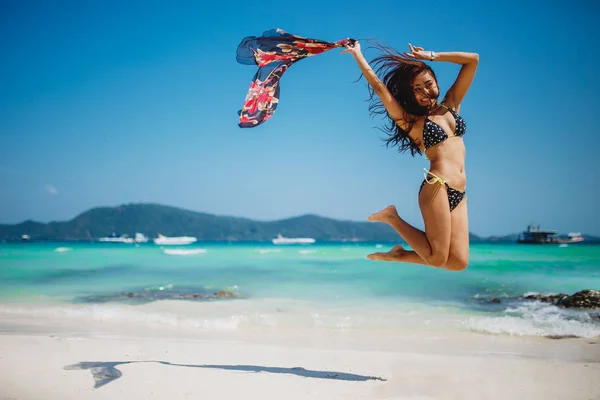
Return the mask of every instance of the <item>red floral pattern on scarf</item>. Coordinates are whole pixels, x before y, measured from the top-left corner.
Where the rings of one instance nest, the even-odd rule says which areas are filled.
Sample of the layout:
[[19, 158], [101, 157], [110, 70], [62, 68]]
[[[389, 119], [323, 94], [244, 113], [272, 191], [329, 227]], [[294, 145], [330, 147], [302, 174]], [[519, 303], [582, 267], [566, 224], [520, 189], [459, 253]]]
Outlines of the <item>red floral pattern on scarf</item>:
[[243, 128], [255, 127], [265, 122], [273, 115], [279, 102], [280, 80], [284, 72], [292, 65], [299, 60], [325, 52], [332, 49], [354, 43], [355, 39], [346, 39], [335, 42], [328, 42], [315, 39], [311, 39], [289, 34], [280, 29], [274, 29], [266, 32], [260, 37], [251, 36], [243, 39], [237, 50], [237, 61], [242, 64], [259, 66], [248, 91], [242, 108], [239, 112], [239, 126]]

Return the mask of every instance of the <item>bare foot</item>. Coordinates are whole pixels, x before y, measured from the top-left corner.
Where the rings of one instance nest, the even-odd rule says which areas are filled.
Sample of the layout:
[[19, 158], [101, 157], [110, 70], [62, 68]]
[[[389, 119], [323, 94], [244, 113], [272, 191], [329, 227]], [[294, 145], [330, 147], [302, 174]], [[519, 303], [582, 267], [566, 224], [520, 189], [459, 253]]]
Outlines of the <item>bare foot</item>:
[[397, 215], [397, 211], [395, 206], [394, 205], [390, 205], [384, 209], [376, 213], [375, 213], [368, 217], [368, 220], [372, 222], [379, 222], [388, 223], [390, 217]]
[[402, 262], [404, 257], [407, 252], [402, 245], [396, 245], [388, 252], [379, 252], [370, 254], [366, 257], [371, 260], [389, 261]]

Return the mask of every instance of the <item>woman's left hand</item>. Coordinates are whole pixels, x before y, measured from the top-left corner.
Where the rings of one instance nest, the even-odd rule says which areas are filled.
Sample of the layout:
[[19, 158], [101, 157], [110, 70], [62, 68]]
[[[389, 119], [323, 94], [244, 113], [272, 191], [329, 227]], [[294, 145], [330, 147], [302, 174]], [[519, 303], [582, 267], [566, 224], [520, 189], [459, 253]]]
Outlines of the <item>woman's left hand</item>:
[[345, 49], [346, 50], [341, 51], [341, 54], [345, 53], [349, 53], [355, 56], [361, 55], [361, 48], [360, 44], [358, 40], [357, 40], [352, 44], [348, 44], [344, 45]]
[[415, 47], [411, 44], [410, 43], [408, 44], [410, 52], [404, 52], [405, 55], [412, 58], [424, 60], [431, 60], [432, 53], [433, 52], [424, 50], [422, 47]]

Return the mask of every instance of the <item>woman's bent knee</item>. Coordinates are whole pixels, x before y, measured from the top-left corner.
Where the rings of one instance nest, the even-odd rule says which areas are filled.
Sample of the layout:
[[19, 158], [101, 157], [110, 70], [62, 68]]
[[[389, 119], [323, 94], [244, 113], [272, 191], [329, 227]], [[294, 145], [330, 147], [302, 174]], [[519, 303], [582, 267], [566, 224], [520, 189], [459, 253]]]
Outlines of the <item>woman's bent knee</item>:
[[451, 271], [458, 272], [465, 270], [468, 266], [468, 258], [450, 258], [447, 262], [445, 266], [445, 268]]
[[448, 255], [438, 254], [433, 254], [435, 255], [429, 257], [425, 260], [427, 264], [433, 267], [440, 268], [444, 267], [447, 264], [448, 260]]

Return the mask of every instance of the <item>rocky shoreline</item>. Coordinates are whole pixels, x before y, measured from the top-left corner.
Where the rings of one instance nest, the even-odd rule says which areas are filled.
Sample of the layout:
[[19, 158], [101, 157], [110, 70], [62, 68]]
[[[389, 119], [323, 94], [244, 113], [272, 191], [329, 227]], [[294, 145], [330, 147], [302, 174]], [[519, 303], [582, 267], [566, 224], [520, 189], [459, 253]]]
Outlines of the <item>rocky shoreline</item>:
[[507, 301], [522, 300], [526, 300], [539, 301], [552, 304], [561, 308], [584, 309], [589, 309], [591, 310], [600, 309], [600, 291], [589, 289], [587, 290], [583, 290], [570, 295], [564, 293], [554, 294], [531, 293], [518, 297], [507, 297], [501, 298], [497, 297], [481, 298], [477, 298], [477, 300], [487, 303], [500, 304]]
[[523, 296], [522, 298], [528, 300], [534, 300], [551, 303], [559, 307], [564, 308], [598, 309], [600, 309], [600, 290], [583, 290], [570, 295], [562, 293], [558, 294], [531, 294]]

